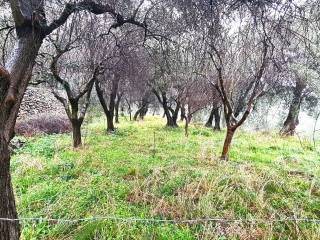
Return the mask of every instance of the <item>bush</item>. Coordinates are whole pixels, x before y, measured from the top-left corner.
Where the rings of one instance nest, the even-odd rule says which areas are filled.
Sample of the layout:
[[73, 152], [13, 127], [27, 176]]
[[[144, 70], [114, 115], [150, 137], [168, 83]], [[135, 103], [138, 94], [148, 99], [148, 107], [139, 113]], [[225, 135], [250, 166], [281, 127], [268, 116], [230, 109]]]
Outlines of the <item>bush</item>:
[[55, 114], [42, 114], [35, 117], [30, 118], [21, 120], [18, 120], [15, 127], [15, 131], [17, 135], [28, 136], [32, 136], [41, 134], [45, 133], [46, 134], [56, 134], [70, 132], [72, 129], [70, 122], [67, 117]]

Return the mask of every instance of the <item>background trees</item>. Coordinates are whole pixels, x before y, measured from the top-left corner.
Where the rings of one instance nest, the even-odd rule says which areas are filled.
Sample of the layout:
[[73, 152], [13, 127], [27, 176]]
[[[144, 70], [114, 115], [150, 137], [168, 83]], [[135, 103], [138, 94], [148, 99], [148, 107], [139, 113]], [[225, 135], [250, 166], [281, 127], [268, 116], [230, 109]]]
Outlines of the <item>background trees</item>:
[[96, 90], [98, 97], [107, 118], [107, 131], [115, 131], [114, 120], [115, 112], [118, 119], [119, 105], [122, 97], [125, 93], [132, 80], [131, 76], [135, 75], [139, 76], [139, 71], [136, 60], [139, 59], [139, 46], [136, 45], [137, 33], [134, 29], [123, 33], [122, 35], [117, 37], [113, 36], [115, 38], [110, 41], [110, 38], [103, 38], [100, 44], [107, 46], [103, 54], [108, 59], [102, 64], [105, 70], [103, 75], [98, 77], [95, 82]]
[[[146, 25], [136, 20], [138, 10], [134, 12], [132, 16], [126, 17], [117, 11], [115, 7], [108, 4], [102, 4], [92, 1], [86, 0], [74, 2], [66, 2], [56, 1], [52, 2], [37, 0], [26, 1], [16, 0], [10, 1], [11, 18], [14, 22], [16, 34], [15, 45], [14, 49], [9, 53], [10, 57], [6, 62], [4, 67], [2, 67], [0, 86], [1, 97], [0, 106], [0, 167], [1, 171], [0, 178], [0, 200], [1, 204], [0, 209], [0, 218], [17, 218], [10, 175], [10, 156], [8, 148], [9, 143], [14, 134], [14, 127], [18, 112], [24, 93], [32, 75], [32, 71], [40, 48], [45, 38], [58, 28], [63, 25], [74, 12], [82, 11], [86, 10], [94, 14], [108, 14], [114, 22], [111, 27], [116, 28], [128, 23], [144, 26]], [[20, 234], [18, 222], [14, 222], [0, 221], [0, 235], [2, 239], [18, 239]], [[51, 9], [49, 6], [57, 5]], [[61, 4], [63, 9], [61, 12]]]

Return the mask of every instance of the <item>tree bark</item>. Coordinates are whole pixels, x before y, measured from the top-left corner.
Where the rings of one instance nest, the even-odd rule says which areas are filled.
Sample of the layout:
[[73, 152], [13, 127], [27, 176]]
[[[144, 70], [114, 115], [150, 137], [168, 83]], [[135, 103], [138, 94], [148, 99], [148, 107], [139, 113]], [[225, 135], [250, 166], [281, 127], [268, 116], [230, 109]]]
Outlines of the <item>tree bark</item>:
[[144, 118], [146, 115], [148, 111], [148, 104], [145, 104], [142, 108], [139, 114], [140, 119], [143, 120], [144, 120]]
[[131, 105], [129, 102], [128, 106], [129, 118], [130, 121], [132, 121], [132, 112]]
[[220, 111], [219, 107], [217, 108], [212, 109], [214, 110], [214, 117], [215, 121], [214, 128], [212, 128], [216, 131], [221, 131], [220, 123], [221, 121]]
[[189, 122], [188, 117], [185, 117], [185, 138], [186, 136], [188, 139], [189, 134], [189, 130], [188, 132], [189, 128]]
[[[8, 147], [8, 143], [5, 139], [4, 136], [0, 136], [0, 187], [1, 191], [0, 198], [0, 217], [3, 218], [13, 219], [17, 219], [18, 217], [16, 210], [14, 195], [11, 181], [10, 170], [10, 155]], [[0, 240], [9, 240], [13, 239], [14, 240], [19, 239], [20, 234], [19, 221], [0, 221]]]
[[235, 131], [235, 129], [232, 129], [228, 128], [223, 147], [223, 150], [221, 156], [221, 160], [226, 160], [226, 162], [229, 158], [229, 153], [230, 147]]
[[71, 120], [73, 132], [73, 144], [74, 148], [77, 148], [81, 146], [82, 145], [81, 128], [82, 122], [77, 119], [73, 119]]
[[209, 117], [205, 125], [205, 127], [212, 128], [214, 115], [214, 109], [213, 107], [210, 113]]
[[115, 123], [119, 123], [119, 103], [118, 100], [115, 106]]
[[174, 127], [172, 128], [178, 127], [176, 119], [177, 121], [177, 119], [173, 117], [175, 116], [171, 116], [169, 108], [165, 105], [163, 105], [164, 111], [164, 113], [166, 117], [167, 121], [166, 126], [169, 127]]
[[108, 113], [106, 114], [107, 120], [107, 132], [114, 132], [115, 130], [114, 124], [113, 121], [113, 115], [112, 113]]
[[130, 121], [132, 121], [132, 112], [131, 105], [130, 101], [126, 98], [125, 99], [126, 104], [127, 102], [129, 117]]
[[148, 92], [146, 93], [145, 93], [141, 100], [141, 102], [139, 103], [137, 112], [134, 115], [134, 120], [137, 121], [138, 115], [140, 119], [143, 120], [148, 111], [149, 101], [150, 93]]
[[[10, 154], [8, 150], [9, 143], [14, 134], [14, 127], [21, 102], [31, 76], [36, 57], [42, 42], [42, 37], [38, 35], [37, 31], [33, 32], [20, 29], [17, 30], [19, 38], [12, 55], [6, 67], [10, 75], [9, 81], [4, 81], [4, 79], [0, 79], [0, 153], [0, 218], [18, 219], [15, 204], [14, 194], [12, 187], [10, 171]], [[14, 240], [19, 239], [20, 233], [19, 222], [0, 221], [0, 240]]]
[[117, 94], [117, 97], [115, 103], [115, 123], [119, 123], [119, 109], [122, 96], [122, 94]]
[[137, 121], [139, 114], [140, 114], [141, 108], [139, 108], [134, 115], [133, 120], [136, 121]]
[[189, 135], [189, 123], [191, 122], [192, 116], [193, 115], [186, 114], [184, 115], [185, 123], [185, 137], [187, 137], [188, 139]]
[[281, 135], [289, 136], [293, 136], [295, 133], [296, 128], [299, 123], [299, 116], [301, 105], [303, 98], [303, 92], [306, 87], [305, 83], [301, 81], [296, 81], [296, 85], [293, 92], [293, 98], [291, 103], [290, 106], [288, 115], [280, 132]]
[[186, 117], [185, 113], [185, 109], [186, 108], [182, 107], [181, 108], [180, 120], [183, 121]]
[[[208, 119], [205, 125], [205, 127], [212, 128], [212, 126], [215, 131], [219, 131], [221, 130], [220, 123], [221, 116], [220, 115], [220, 108], [218, 107], [213, 107], [211, 111]], [[214, 121], [214, 128], [213, 125], [213, 119]]]

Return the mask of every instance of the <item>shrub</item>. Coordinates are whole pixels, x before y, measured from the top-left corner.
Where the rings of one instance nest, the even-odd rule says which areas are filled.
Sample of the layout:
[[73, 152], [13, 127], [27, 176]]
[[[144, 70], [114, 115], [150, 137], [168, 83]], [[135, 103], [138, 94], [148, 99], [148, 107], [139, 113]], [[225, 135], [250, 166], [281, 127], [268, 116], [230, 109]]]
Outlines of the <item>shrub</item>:
[[17, 135], [28, 136], [32, 136], [41, 134], [45, 133], [46, 134], [56, 134], [70, 132], [72, 129], [71, 125], [67, 117], [56, 114], [40, 114], [38, 115], [30, 118], [18, 120], [15, 127], [15, 131]]

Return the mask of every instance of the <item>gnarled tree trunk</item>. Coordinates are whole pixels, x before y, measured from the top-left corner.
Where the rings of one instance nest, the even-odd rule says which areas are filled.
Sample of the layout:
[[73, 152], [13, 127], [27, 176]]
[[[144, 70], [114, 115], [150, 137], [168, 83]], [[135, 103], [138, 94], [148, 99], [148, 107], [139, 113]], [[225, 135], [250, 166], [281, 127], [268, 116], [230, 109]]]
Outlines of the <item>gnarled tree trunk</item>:
[[149, 105], [149, 101], [150, 93], [148, 92], [146, 93], [145, 93], [141, 100], [141, 102], [139, 103], [137, 112], [134, 115], [134, 120], [137, 121], [138, 115], [140, 119], [143, 120], [148, 111]]
[[[220, 107], [213, 107], [210, 113], [208, 120], [205, 125], [205, 127], [212, 128], [212, 126], [215, 131], [219, 131], [221, 130], [220, 123], [221, 119], [220, 112]], [[214, 121], [214, 127], [213, 124], [213, 119]]]
[[139, 115], [139, 117], [142, 121], [146, 115], [148, 111], [148, 104], [146, 105], [144, 105], [139, 108], [136, 112], [134, 116], [134, 121], [137, 121]]
[[[13, 219], [17, 219], [18, 217], [16, 210], [14, 194], [12, 186], [11, 178], [10, 173], [10, 155], [8, 147], [8, 143], [4, 136], [0, 136], [0, 217], [3, 218]], [[13, 239], [14, 240], [19, 239], [20, 234], [19, 221], [5, 221], [0, 220], [0, 240], [9, 240]]]
[[205, 125], [205, 127], [212, 128], [214, 115], [214, 107], [210, 112], [209, 118], [208, 119]]
[[140, 113], [141, 109], [142, 108], [139, 108], [134, 115], [133, 120], [136, 121], [138, 120], [138, 117]]
[[306, 85], [303, 81], [297, 80], [296, 85], [293, 92], [293, 98], [291, 103], [290, 106], [288, 115], [280, 132], [283, 135], [292, 136], [295, 134], [295, 130], [297, 126], [299, 123], [299, 116], [301, 105], [303, 98], [303, 92], [306, 87]]
[[181, 107], [180, 120], [183, 121], [186, 117], [186, 113], [185, 115], [186, 110], [185, 112], [185, 107]]
[[176, 106], [176, 109], [170, 111], [169, 107], [165, 104], [164, 106], [163, 104], [164, 112], [164, 113], [166, 117], [167, 121], [166, 126], [169, 127], [178, 127], [177, 120], [178, 116], [177, 112], [179, 111], [179, 106]]
[[144, 120], [144, 118], [146, 115], [148, 111], [148, 104], [144, 105], [144, 106], [141, 110], [139, 116], [141, 120]]
[[107, 119], [107, 132], [111, 132], [115, 131], [114, 123], [113, 122], [114, 118], [115, 106], [115, 102], [118, 90], [119, 82], [120, 81], [119, 76], [116, 75], [112, 82], [112, 87], [111, 92], [109, 98], [109, 104], [107, 104], [107, 96], [105, 96], [104, 91], [101, 86], [100, 80], [99, 82], [97, 79], [95, 83], [97, 95], [98, 97]]
[[107, 124], [107, 130], [108, 132], [112, 132], [115, 131], [115, 128], [113, 120], [114, 118], [113, 113], [109, 112], [107, 114], [106, 112]]
[[216, 131], [220, 131], [221, 130], [220, 123], [221, 121], [220, 110], [219, 108], [215, 108], [214, 111], [214, 117], [215, 121], [214, 128], [212, 128]]
[[[18, 218], [15, 206], [15, 201], [12, 186], [10, 172], [10, 154], [8, 150], [9, 143], [14, 134], [14, 127], [21, 102], [31, 76], [36, 57], [42, 42], [42, 37], [37, 31], [31, 32], [31, 29], [17, 29], [18, 40], [12, 55], [6, 67], [8, 71], [9, 76], [0, 75], [0, 150], [0, 218], [18, 219]], [[19, 223], [18, 221], [0, 221], [0, 240], [14, 240], [19, 239], [20, 234]]]
[[72, 119], [71, 121], [72, 125], [73, 135], [73, 147], [76, 148], [77, 148], [82, 145], [81, 129], [82, 121], [77, 119]]
[[161, 95], [154, 89], [153, 88], [153, 92], [162, 106], [164, 111], [163, 117], [166, 117], [167, 121], [166, 126], [169, 127], [178, 127], [177, 121], [180, 108], [180, 103], [178, 102], [176, 102], [176, 106], [174, 110], [170, 107], [169, 107], [167, 98], [166, 94], [167, 93], [162, 91], [161, 94]]

